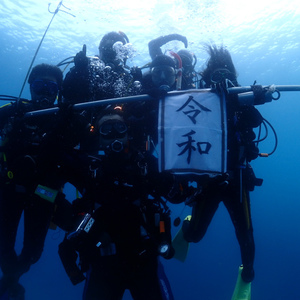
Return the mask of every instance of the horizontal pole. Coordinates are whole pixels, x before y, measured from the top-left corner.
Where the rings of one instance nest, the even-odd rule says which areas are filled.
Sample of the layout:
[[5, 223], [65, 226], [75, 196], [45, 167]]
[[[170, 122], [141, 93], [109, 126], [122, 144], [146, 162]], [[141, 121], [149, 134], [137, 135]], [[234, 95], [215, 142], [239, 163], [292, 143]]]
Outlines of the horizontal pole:
[[[252, 91], [252, 87], [250, 86], [240, 86], [242, 87], [237, 87], [227, 88], [228, 94], [235, 94], [248, 92]], [[300, 91], [300, 85], [274, 85], [275, 89], [279, 91]], [[269, 86], [263, 86], [263, 88], [267, 88], [271, 86], [272, 85], [267, 85]]]
[[[116, 98], [92, 101], [74, 104], [72, 107], [73, 110], [81, 110], [93, 107], [105, 106], [105, 105], [126, 103], [140, 101], [146, 101], [153, 100], [154, 98], [146, 94], [140, 95], [125, 97]], [[24, 117], [29, 117], [38, 116], [57, 113], [61, 109], [58, 107], [51, 108], [33, 111], [25, 113]], [[251, 86], [242, 86], [238, 87], [227, 88], [228, 94], [239, 94], [253, 91]], [[300, 85], [277, 85], [279, 86], [274, 85], [275, 89], [279, 91], [300, 91]], [[210, 89], [192, 89], [190, 90], [172, 91], [167, 94], [171, 95], [174, 94], [178, 94], [192, 92], [207, 92], [212, 90]], [[267, 86], [263, 86], [263, 88], [269, 88], [271, 85]]]
[[[93, 101], [74, 104], [72, 107], [73, 110], [81, 110], [93, 107], [105, 106], [105, 105], [126, 103], [140, 101], [147, 101], [155, 99], [151, 97], [150, 96], [145, 94], [146, 95], [140, 95], [127, 97], [113, 98], [114, 99], [97, 100]], [[31, 117], [44, 115], [57, 113], [60, 109], [59, 107], [54, 107], [52, 108], [38, 110], [25, 113], [24, 117]]]

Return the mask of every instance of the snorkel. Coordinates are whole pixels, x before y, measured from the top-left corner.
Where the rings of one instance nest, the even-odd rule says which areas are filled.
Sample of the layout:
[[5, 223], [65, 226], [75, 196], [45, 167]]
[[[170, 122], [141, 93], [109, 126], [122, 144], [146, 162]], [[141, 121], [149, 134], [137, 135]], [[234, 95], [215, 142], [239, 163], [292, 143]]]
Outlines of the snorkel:
[[177, 59], [178, 63], [177, 75], [176, 82], [176, 90], [181, 90], [182, 80], [182, 61], [179, 55], [176, 53], [172, 51], [169, 51], [169, 52], [173, 57]]

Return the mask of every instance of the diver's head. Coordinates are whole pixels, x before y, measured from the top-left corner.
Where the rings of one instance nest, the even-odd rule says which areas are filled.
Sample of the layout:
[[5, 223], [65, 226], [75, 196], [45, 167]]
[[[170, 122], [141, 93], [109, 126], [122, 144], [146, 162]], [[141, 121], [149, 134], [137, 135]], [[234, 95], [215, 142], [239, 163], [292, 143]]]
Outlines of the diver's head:
[[100, 118], [97, 124], [98, 129], [99, 133], [99, 150], [103, 151], [107, 154], [119, 153], [123, 153], [127, 149], [128, 145], [128, 128], [120, 111], [115, 111], [110, 114], [106, 114], [101, 117]]
[[182, 49], [177, 52], [177, 53], [180, 57], [182, 62], [183, 73], [189, 73], [194, 71], [194, 64], [195, 66], [194, 59], [194, 55], [189, 51], [185, 49]]
[[154, 58], [154, 59], [151, 64], [151, 75], [153, 84], [157, 87], [166, 86], [168, 86], [171, 90], [174, 85], [176, 80], [176, 73], [175, 69], [176, 67], [175, 62], [170, 56], [166, 55], [159, 55]]
[[209, 88], [216, 84], [223, 82], [225, 80], [229, 80], [233, 86], [238, 86], [237, 77], [237, 73], [233, 64], [231, 56], [228, 50], [222, 46], [218, 47], [215, 45], [210, 46], [206, 46], [207, 53], [211, 56], [207, 62], [206, 67], [201, 73], [202, 79], [205, 83], [203, 87]]
[[210, 76], [210, 80], [211, 84], [216, 84], [220, 83], [226, 79], [233, 83], [234, 86], [237, 86], [237, 83], [236, 74], [228, 70], [230, 69], [224, 68], [217, 68], [212, 72]]
[[59, 92], [61, 89], [63, 78], [63, 74], [61, 70], [57, 66], [46, 64], [39, 64], [33, 68], [29, 76], [28, 81], [30, 85], [30, 90], [32, 102], [35, 104], [36, 108], [47, 108], [52, 107], [55, 101], [59, 95]]
[[114, 62], [115, 59], [117, 54], [113, 46], [114, 46], [115, 43], [120, 42], [124, 45], [129, 42], [128, 38], [127, 38], [126, 34], [120, 31], [118, 32], [113, 31], [104, 35], [100, 42], [99, 47], [99, 58], [105, 63]]

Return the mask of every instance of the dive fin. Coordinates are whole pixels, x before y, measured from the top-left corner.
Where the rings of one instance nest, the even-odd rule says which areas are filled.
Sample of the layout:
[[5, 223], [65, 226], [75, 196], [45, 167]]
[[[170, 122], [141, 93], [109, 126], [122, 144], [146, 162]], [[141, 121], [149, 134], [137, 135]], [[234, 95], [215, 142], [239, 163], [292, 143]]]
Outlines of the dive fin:
[[[184, 262], [186, 259], [188, 253], [189, 247], [189, 242], [187, 242], [184, 238], [182, 229], [181, 227], [175, 236], [172, 242], [172, 245], [175, 251], [174, 258], [182, 262]], [[190, 220], [192, 216], [188, 216], [184, 219], [186, 220]]]
[[241, 279], [241, 275], [243, 268], [242, 264], [239, 268], [238, 276], [235, 287], [233, 295], [231, 299], [232, 300], [251, 300], [251, 282], [249, 283], [244, 282], [242, 278]]

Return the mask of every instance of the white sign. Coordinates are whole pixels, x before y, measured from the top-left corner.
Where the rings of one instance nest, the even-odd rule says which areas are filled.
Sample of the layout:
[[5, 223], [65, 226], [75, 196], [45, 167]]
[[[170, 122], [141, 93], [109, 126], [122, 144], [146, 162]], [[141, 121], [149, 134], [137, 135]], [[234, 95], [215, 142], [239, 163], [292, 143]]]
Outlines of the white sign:
[[175, 173], [191, 173], [217, 175], [226, 172], [227, 150], [227, 126], [225, 97], [221, 97], [217, 94], [209, 91], [204, 91], [198, 90], [192, 91], [190, 90], [185, 93], [174, 94], [169, 95], [160, 101], [159, 112], [158, 137], [159, 137], [159, 170], [162, 171], [166, 170]]

